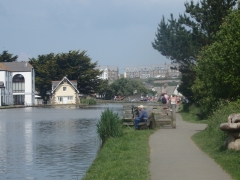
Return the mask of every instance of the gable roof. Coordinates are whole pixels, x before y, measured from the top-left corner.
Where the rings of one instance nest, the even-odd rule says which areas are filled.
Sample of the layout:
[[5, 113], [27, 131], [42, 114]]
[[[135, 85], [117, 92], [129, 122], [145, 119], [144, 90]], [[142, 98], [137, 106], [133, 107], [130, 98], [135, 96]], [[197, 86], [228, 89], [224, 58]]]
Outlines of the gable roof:
[[31, 72], [33, 68], [34, 67], [27, 62], [1, 62], [0, 65], [0, 70], [2, 70], [14, 72]]
[[78, 92], [76, 93], [79, 93], [78, 89], [74, 86], [77, 85], [77, 81], [76, 80], [72, 80], [70, 81], [66, 76], [60, 81], [52, 81], [52, 85], [56, 85], [56, 87], [52, 90], [51, 94], [52, 93], [61, 85], [64, 80], [67, 80], [70, 85]]

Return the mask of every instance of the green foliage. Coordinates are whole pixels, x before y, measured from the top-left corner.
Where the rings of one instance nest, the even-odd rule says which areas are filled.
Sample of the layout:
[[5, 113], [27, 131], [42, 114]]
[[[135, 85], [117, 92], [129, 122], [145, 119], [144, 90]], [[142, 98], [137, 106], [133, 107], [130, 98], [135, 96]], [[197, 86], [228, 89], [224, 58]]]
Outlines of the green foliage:
[[219, 100], [232, 101], [237, 99], [240, 95], [240, 76], [239, 71], [240, 65], [239, 61], [240, 57], [240, 11], [234, 9], [231, 14], [226, 18], [224, 22], [221, 26], [219, 32], [216, 34], [214, 43], [210, 45], [205, 47], [200, 54], [199, 60], [197, 65], [195, 69], [197, 74], [197, 78], [193, 87], [194, 94], [201, 106], [205, 108], [205, 111], [214, 110], [217, 106]]
[[0, 62], [13, 62], [17, 60], [18, 56], [16, 55], [17, 56], [13, 56], [13, 54], [7, 53], [9, 52], [5, 50], [1, 53], [3, 54], [0, 54]]
[[144, 87], [143, 83], [142, 83], [139, 81], [133, 79], [121, 78], [115, 81], [110, 85], [111, 91], [111, 93], [110, 91], [112, 98], [115, 95], [126, 96], [133, 95], [135, 90], [137, 90], [137, 94], [148, 94], [150, 91]]
[[45, 96], [47, 91], [51, 90], [51, 82], [54, 80], [61, 80], [65, 76], [67, 76], [69, 80], [77, 80], [78, 84], [78, 90], [83, 94], [92, 94], [98, 88], [100, 81], [98, 77], [101, 73], [99, 70], [95, 69], [97, 63], [91, 63], [91, 59], [87, 56], [85, 51], [80, 52], [78, 51], [70, 51], [67, 53], [62, 53], [56, 54], [52, 53], [45, 55], [39, 55], [37, 59], [33, 58], [30, 59], [29, 63], [34, 67], [36, 76], [35, 83], [36, 81], [36, 88], [40, 93], [41, 96]]
[[84, 98], [80, 98], [82, 99], [80, 100], [81, 104], [94, 105], [96, 104], [96, 100], [92, 98], [88, 99]]
[[220, 130], [220, 124], [222, 123], [226, 123], [228, 119], [228, 116], [233, 113], [240, 113], [239, 108], [240, 110], [240, 100], [237, 100], [237, 101], [226, 103], [219, 102], [218, 107], [219, 108], [215, 111], [213, 113], [208, 119], [208, 121], [209, 121], [207, 130], [206, 130], [209, 136], [209, 139], [211, 136], [211, 138], [214, 143], [214, 147], [222, 147], [223, 144], [226, 139], [227, 135], [227, 133]]
[[96, 91], [101, 97], [104, 97], [108, 99], [112, 99], [113, 95], [113, 93], [108, 81], [109, 80], [101, 80], [98, 88]]
[[192, 0], [190, 3], [186, 2], [185, 5], [186, 10], [183, 15], [180, 14], [178, 19], [175, 19], [171, 13], [170, 19], [166, 21], [164, 16], [158, 26], [156, 37], [152, 44], [153, 48], [160, 52], [162, 55], [167, 57], [172, 60], [173, 63], [179, 63], [179, 70], [183, 76], [182, 80], [183, 84], [177, 89], [185, 96], [192, 96], [191, 87], [193, 84], [196, 77], [194, 69], [198, 58], [199, 51], [205, 46], [212, 43], [214, 41], [214, 37], [224, 19], [228, 14], [230, 9], [236, 5], [237, 0], [203, 0], [195, 4]]
[[118, 115], [108, 108], [101, 114], [101, 117], [99, 123], [98, 121], [97, 128], [97, 132], [100, 137], [102, 141], [102, 143], [105, 143], [108, 138], [112, 137], [114, 138], [119, 137], [123, 135], [122, 122]]

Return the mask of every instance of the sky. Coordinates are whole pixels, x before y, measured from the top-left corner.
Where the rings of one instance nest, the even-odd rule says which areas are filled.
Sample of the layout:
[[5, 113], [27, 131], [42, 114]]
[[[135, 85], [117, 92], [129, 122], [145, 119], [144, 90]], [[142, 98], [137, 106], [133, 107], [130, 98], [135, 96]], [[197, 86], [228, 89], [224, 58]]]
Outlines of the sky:
[[184, 13], [185, 8], [184, 3], [191, 0], [95, 0], [0, 0], [0, 54], [5, 50], [14, 55], [18, 55], [18, 61], [27, 61], [31, 58], [36, 58], [40, 55], [52, 53], [67, 53], [74, 50], [85, 51], [87, 55], [91, 58], [91, 62], [97, 62], [99, 66], [117, 66], [122, 74], [125, 67], [131, 66], [154, 65], [159, 64], [170, 63], [172, 62], [155, 50], [152, 46], [158, 26], [163, 16], [168, 19], [171, 13], [177, 18], [180, 13]]

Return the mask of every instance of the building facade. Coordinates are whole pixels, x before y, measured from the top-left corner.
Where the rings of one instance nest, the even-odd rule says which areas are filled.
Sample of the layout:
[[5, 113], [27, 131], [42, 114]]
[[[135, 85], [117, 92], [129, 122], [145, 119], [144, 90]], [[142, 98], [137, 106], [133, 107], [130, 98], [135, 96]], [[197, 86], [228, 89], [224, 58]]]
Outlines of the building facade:
[[66, 77], [65, 77], [60, 81], [52, 81], [52, 88], [51, 95], [52, 93], [51, 102], [53, 104], [79, 104], [80, 102], [79, 96], [79, 92], [77, 89], [77, 80], [70, 80]]
[[153, 65], [145, 66], [133, 66], [125, 67], [124, 70], [124, 77], [127, 78], [139, 78], [143, 79], [148, 78], [153, 78], [176, 77], [180, 76], [180, 73], [178, 69], [174, 69], [170, 67], [174, 67], [177, 65], [169, 64], [164, 63], [166, 64]]
[[0, 65], [0, 82], [2, 82], [1, 93], [1, 105], [22, 105], [31, 106], [35, 104], [35, 73], [33, 67], [27, 62], [1, 62]]
[[101, 71], [102, 71], [102, 73], [99, 77], [99, 78], [104, 79], [108, 79], [106, 80], [113, 81], [119, 79], [119, 70], [117, 66], [99, 66], [95, 68], [98, 69]]

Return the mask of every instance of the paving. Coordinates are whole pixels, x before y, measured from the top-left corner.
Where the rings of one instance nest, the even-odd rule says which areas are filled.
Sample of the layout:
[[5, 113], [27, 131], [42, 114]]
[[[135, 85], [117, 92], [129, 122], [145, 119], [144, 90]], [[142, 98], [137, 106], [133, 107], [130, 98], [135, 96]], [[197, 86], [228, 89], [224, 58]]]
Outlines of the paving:
[[183, 121], [180, 114], [176, 113], [176, 129], [168, 128], [166, 127], [159, 129], [153, 134], [150, 137], [149, 143], [151, 148], [150, 153], [150, 164], [149, 168], [151, 175], [151, 180], [231, 180], [232, 178], [225, 172], [222, 169], [217, 163], [206, 154], [199, 149], [191, 139], [191, 136], [196, 133], [205, 129], [207, 125], [201, 124], [188, 123]]

